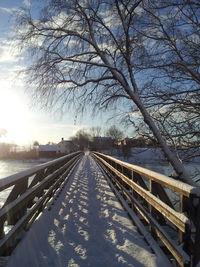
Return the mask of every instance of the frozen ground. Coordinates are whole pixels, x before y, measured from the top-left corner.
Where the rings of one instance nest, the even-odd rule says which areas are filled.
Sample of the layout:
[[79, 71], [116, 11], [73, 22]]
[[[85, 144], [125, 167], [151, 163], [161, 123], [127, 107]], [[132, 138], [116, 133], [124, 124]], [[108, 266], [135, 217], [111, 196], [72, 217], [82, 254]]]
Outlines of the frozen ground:
[[159, 259], [151, 250], [130, 220], [126, 213], [118, 201], [110, 188], [104, 175], [91, 157], [87, 155], [85, 155], [72, 174], [62, 193], [52, 206], [50, 210], [46, 209], [40, 219], [36, 221], [15, 250], [9, 260], [6, 266], [11, 267], [19, 266], [24, 267], [66, 266], [73, 267], [91, 266], [94, 267], [107, 266], [111, 267], [118, 266], [160, 266], [168, 266], [164, 259]]

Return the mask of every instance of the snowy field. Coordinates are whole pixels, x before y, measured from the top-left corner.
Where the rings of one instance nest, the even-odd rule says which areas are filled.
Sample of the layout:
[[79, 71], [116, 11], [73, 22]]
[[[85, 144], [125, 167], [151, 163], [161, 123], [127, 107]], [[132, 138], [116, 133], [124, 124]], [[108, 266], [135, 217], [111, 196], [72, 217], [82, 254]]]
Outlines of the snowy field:
[[[168, 176], [174, 174], [174, 170], [166, 160], [164, 157], [162, 152], [160, 148], [138, 148], [136, 147], [131, 149], [131, 155], [128, 156], [130, 157], [125, 157], [121, 151], [121, 155], [118, 154], [116, 150], [111, 151], [111, 153], [108, 151], [103, 151], [102, 153], [108, 154], [120, 160], [146, 168]], [[184, 165], [188, 173], [191, 178], [192, 179], [199, 182], [200, 184], [200, 157], [195, 157], [192, 161], [188, 162], [185, 162]]]
[[[131, 161], [135, 164], [141, 164], [145, 163], [152, 164], [166, 164], [167, 162], [160, 148], [149, 148], [133, 147], [135, 148], [131, 148], [128, 154], [130, 155], [126, 158], [126, 157], [123, 153], [123, 149], [119, 150], [119, 149], [106, 150], [102, 151], [102, 153], [109, 154], [112, 156], [116, 155], [117, 156], [125, 159]], [[193, 159], [189, 162], [187, 163], [200, 163], [200, 156], [196, 156], [198, 157], [191, 158]], [[199, 151], [198, 154], [200, 154]]]
[[107, 266], [111, 267], [118, 266], [135, 266], [139, 267], [146, 266], [152, 267], [157, 266], [169, 266], [167, 262], [164, 258], [160, 259], [159, 255], [155, 255], [139, 233], [118, 201], [110, 188], [104, 175], [91, 157], [86, 154], [73, 172], [58, 199], [53, 202], [50, 209], [46, 209], [41, 217], [36, 221], [10, 257], [7, 267], [13, 267], [17, 266], [24, 267], [66, 266], [73, 267], [91, 266], [94, 267]]

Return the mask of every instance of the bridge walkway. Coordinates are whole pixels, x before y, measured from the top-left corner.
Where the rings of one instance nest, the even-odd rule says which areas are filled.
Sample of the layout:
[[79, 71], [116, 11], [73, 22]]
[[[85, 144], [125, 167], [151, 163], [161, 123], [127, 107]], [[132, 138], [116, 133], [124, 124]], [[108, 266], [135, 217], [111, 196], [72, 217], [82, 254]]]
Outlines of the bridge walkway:
[[85, 154], [73, 171], [59, 197], [48, 206], [40, 217], [33, 225], [19, 244], [8, 261], [6, 267], [12, 267], [16, 266], [25, 267], [64, 266], [76, 267], [81, 266], [90, 266], [94, 267], [99, 266], [152, 266], [168, 266], [167, 262], [158, 255], [154, 254], [142, 236], [129, 218], [126, 212], [117, 199], [106, 180], [105, 175], [92, 157]]

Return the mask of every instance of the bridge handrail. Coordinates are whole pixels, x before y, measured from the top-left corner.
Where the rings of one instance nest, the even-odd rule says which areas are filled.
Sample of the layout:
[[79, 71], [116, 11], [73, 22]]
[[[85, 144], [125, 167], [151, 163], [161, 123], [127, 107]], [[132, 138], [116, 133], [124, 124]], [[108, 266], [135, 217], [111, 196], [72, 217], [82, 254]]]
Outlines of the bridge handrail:
[[0, 191], [1, 191], [15, 184], [21, 180], [27, 177], [29, 177], [49, 167], [50, 166], [60, 163], [67, 160], [68, 159], [81, 153], [80, 150], [79, 152], [75, 152], [59, 158], [49, 161], [45, 163], [40, 164], [29, 169], [19, 172], [15, 174], [10, 175], [4, 178], [0, 179]]
[[[29, 227], [45, 207], [49, 201], [57, 195], [62, 189], [70, 172], [71, 172], [83, 153], [84, 152], [76, 152], [34, 167], [16, 174], [4, 178], [0, 188], [2, 190], [12, 186], [12, 189], [0, 210], [0, 256], [4, 256], [15, 244], [15, 239], [20, 231]], [[6, 221], [8, 225], [12, 225], [12, 229], [10, 229], [8, 233], [4, 233], [5, 225]]]
[[93, 153], [118, 164], [128, 169], [146, 177], [147, 178], [165, 186], [175, 191], [180, 193], [185, 196], [188, 197], [191, 195], [199, 197], [200, 195], [200, 187], [195, 187], [185, 183], [179, 180], [176, 180], [167, 176], [148, 169], [133, 164], [127, 163], [107, 155], [97, 152], [93, 152]]
[[[153, 235], [162, 241], [162, 243], [181, 266], [196, 266], [196, 264], [200, 259], [199, 251], [200, 215], [200, 188], [182, 182], [150, 170], [124, 162], [107, 155], [97, 152], [91, 152], [91, 154], [99, 163], [108, 175], [115, 186], [133, 209], [140, 214], [141, 218], [143, 218], [149, 226]], [[175, 192], [178, 192], [180, 198], [179, 202], [180, 204], [178, 212], [164, 188], [165, 187]], [[176, 232], [178, 244], [173, 241], [164, 228], [162, 228], [162, 224], [165, 224]]]
[[[106, 162], [102, 162], [111, 170], [124, 182], [133, 190], [137, 193], [145, 200], [164, 216], [168, 218], [168, 220], [172, 222], [175, 226], [183, 232], [185, 232], [186, 225], [190, 223], [187, 217], [183, 213], [176, 211], [172, 208], [168, 206], [165, 202], [161, 200], [153, 194], [136, 183], [129, 178], [125, 175]], [[99, 153], [94, 153], [99, 156], [96, 157], [100, 159], [102, 155], [104, 158], [104, 155]], [[121, 164], [122, 161], [116, 161]], [[112, 162], [116, 162], [114, 158]], [[125, 162], [124, 166], [128, 166]], [[111, 159], [111, 157], [108, 158]]]

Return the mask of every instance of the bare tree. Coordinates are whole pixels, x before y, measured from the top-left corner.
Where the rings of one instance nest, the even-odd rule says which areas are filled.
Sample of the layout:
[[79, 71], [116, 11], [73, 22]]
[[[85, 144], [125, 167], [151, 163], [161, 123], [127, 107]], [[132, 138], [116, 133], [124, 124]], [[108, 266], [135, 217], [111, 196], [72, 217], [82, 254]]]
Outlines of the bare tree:
[[9, 156], [11, 147], [13, 145], [5, 143], [0, 143], [0, 158], [4, 158]]
[[[37, 99], [42, 99], [44, 106], [54, 106], [64, 107], [66, 103], [73, 103], [74, 107], [80, 102], [82, 108], [92, 103], [98, 110], [99, 106], [108, 108], [113, 103], [120, 103], [135, 108], [140, 111], [144, 121], [148, 126], [159, 143], [166, 157], [174, 168], [179, 178], [191, 183], [186, 171], [180, 161], [172, 152], [169, 148], [156, 122], [151, 115], [149, 108], [144, 101], [146, 92], [141, 83], [141, 76], [137, 75], [138, 68], [137, 63], [144, 60], [140, 55], [147, 53], [144, 47], [144, 41], [135, 27], [139, 18], [146, 10], [146, 6], [142, 6], [142, 0], [128, 1], [116, 0], [94, 1], [70, 0], [68, 1], [60, 0], [58, 1], [50, 1], [48, 8], [44, 9], [40, 18], [34, 20], [31, 16], [31, 12], [22, 11], [18, 13], [18, 33], [16, 37], [21, 47], [30, 52], [32, 56], [31, 65], [27, 70], [29, 77], [29, 84], [32, 84], [34, 89], [33, 96]], [[148, 69], [146, 74], [150, 74]]]
[[112, 138], [114, 142], [118, 140], [123, 138], [124, 134], [123, 136], [123, 132], [114, 125], [112, 126], [106, 131], [106, 135], [107, 137], [111, 137]]
[[37, 140], [33, 142], [33, 146], [36, 147], [37, 147], [39, 146], [39, 142]]
[[91, 136], [85, 129], [81, 129], [76, 132], [75, 136], [71, 137], [72, 142], [79, 147], [80, 150], [83, 150], [88, 149], [91, 141]]
[[102, 132], [102, 128], [99, 126], [95, 126], [97, 127], [91, 127], [90, 129], [90, 133], [92, 137], [100, 137]]
[[[197, 156], [200, 141], [199, 137], [200, 125], [200, 73], [199, 69], [200, 59], [200, 6], [198, 1], [184, 1], [164, 0], [162, 1], [151, 1], [150, 5], [143, 2], [143, 12], [134, 26], [139, 35], [142, 45], [138, 52], [140, 60], [135, 61], [135, 67], [144, 78], [141, 87], [143, 90], [141, 97], [145, 103], [146, 107], [165, 138], [168, 144], [179, 152], [184, 150], [188, 153], [178, 153], [182, 160]], [[144, 133], [144, 128], [140, 126], [140, 133], [147, 136], [151, 136], [147, 128]]]

